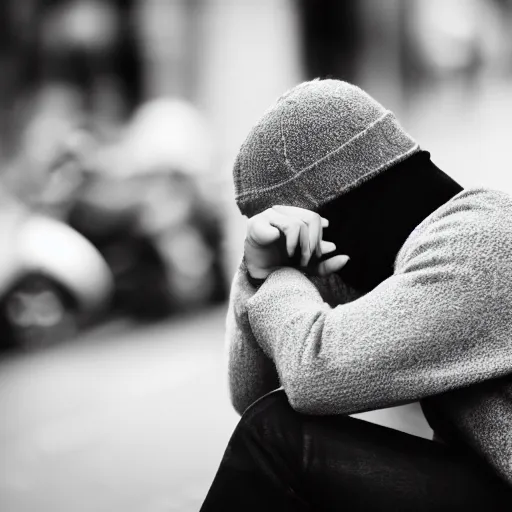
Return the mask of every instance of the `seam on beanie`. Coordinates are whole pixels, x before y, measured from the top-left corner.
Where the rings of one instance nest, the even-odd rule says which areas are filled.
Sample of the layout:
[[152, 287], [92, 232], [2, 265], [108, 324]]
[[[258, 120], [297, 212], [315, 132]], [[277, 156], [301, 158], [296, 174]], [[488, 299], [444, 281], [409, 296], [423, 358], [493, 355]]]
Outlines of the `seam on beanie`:
[[[346, 187], [338, 189], [333, 189], [333, 192], [329, 195], [321, 198], [321, 200], [314, 200], [308, 205], [301, 206], [304, 208], [311, 209], [315, 209], [348, 192], [366, 182], [372, 179], [377, 175], [383, 172], [416, 153], [420, 151], [424, 151], [417, 142], [411, 148], [380, 166], [363, 175]], [[250, 198], [246, 197], [237, 201], [238, 206], [244, 215], [254, 215], [254, 211], [248, 212], [244, 205], [247, 205], [250, 209]], [[262, 208], [260, 210], [273, 206], [269, 203]], [[277, 200], [284, 199], [281, 195]]]
[[236, 199], [250, 195], [267, 192], [283, 186], [293, 181], [298, 178], [303, 174], [334, 155], [351, 143], [361, 137], [370, 129], [379, 123], [388, 116], [393, 116], [394, 115], [390, 110], [386, 110], [383, 115], [371, 123], [362, 131], [340, 146], [328, 153], [318, 160], [297, 172], [296, 174], [285, 180], [277, 184], [262, 188], [251, 189], [237, 195]]
[[[411, 155], [421, 150], [419, 144], [417, 143], [407, 151], [368, 173], [360, 177], [342, 190], [335, 192], [326, 198], [322, 198], [322, 204], [325, 204], [336, 198], [341, 194], [344, 194], [356, 188], [367, 181], [368, 181], [378, 174], [385, 171], [390, 168], [409, 157]], [[316, 204], [316, 208], [322, 205]]]

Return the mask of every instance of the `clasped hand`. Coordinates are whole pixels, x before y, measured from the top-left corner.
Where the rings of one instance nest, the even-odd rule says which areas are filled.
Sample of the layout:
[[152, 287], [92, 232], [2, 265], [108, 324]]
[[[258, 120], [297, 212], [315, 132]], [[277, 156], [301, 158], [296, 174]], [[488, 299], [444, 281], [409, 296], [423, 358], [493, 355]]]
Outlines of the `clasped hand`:
[[312, 211], [292, 206], [274, 206], [253, 217], [248, 221], [244, 250], [245, 259], [248, 271], [254, 279], [266, 279], [273, 270], [285, 266], [297, 267], [305, 270], [312, 275], [327, 276], [339, 270], [346, 265], [349, 257], [345, 255], [337, 255], [327, 259], [322, 257], [335, 251], [336, 247], [334, 243], [323, 240], [323, 228], [328, 227], [329, 221]]

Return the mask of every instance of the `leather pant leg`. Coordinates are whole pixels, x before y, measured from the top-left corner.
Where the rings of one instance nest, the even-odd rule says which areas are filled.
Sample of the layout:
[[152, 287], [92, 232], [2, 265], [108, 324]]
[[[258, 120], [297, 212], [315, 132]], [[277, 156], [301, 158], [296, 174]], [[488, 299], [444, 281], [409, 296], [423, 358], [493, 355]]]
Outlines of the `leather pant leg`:
[[347, 416], [311, 416], [299, 414], [291, 408], [283, 391], [275, 391], [258, 400], [244, 413], [229, 443], [216, 476], [201, 509], [202, 512], [221, 511], [265, 512], [276, 511], [401, 511], [512, 510], [512, 490], [504, 483], [486, 470], [484, 465], [470, 454], [455, 451], [451, 447]]

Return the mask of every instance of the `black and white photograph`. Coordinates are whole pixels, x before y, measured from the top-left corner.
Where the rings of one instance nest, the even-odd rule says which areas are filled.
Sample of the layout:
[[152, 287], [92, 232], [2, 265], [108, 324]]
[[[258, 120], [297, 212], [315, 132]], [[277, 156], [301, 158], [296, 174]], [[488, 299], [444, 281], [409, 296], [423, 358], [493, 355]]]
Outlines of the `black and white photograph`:
[[512, 509], [512, 0], [1, 0], [0, 13], [0, 512], [492, 512]]

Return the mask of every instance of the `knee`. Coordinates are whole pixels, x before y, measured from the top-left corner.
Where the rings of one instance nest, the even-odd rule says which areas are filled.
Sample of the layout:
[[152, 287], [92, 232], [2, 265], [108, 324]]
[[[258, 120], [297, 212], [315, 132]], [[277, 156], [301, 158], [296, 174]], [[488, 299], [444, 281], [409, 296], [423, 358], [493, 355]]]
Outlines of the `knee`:
[[263, 435], [268, 438], [270, 436], [280, 436], [284, 432], [291, 434], [294, 429], [294, 425], [300, 422], [300, 416], [290, 405], [287, 396], [283, 390], [276, 390], [262, 397], [256, 401], [245, 411], [240, 420], [237, 429], [245, 432], [249, 431]]
[[252, 403], [244, 412], [240, 420], [241, 423], [248, 424], [256, 424], [264, 418], [271, 418], [274, 420], [279, 420], [284, 414], [284, 416], [288, 415], [291, 408], [287, 397], [285, 393], [282, 389], [278, 389], [267, 394]]
[[236, 428], [232, 438], [233, 443], [251, 446], [253, 450], [263, 446], [265, 452], [271, 447], [271, 451], [282, 453], [282, 458], [285, 459], [300, 449], [302, 442], [302, 415], [293, 410], [284, 391], [277, 390], [266, 395], [255, 402], [244, 412]]

